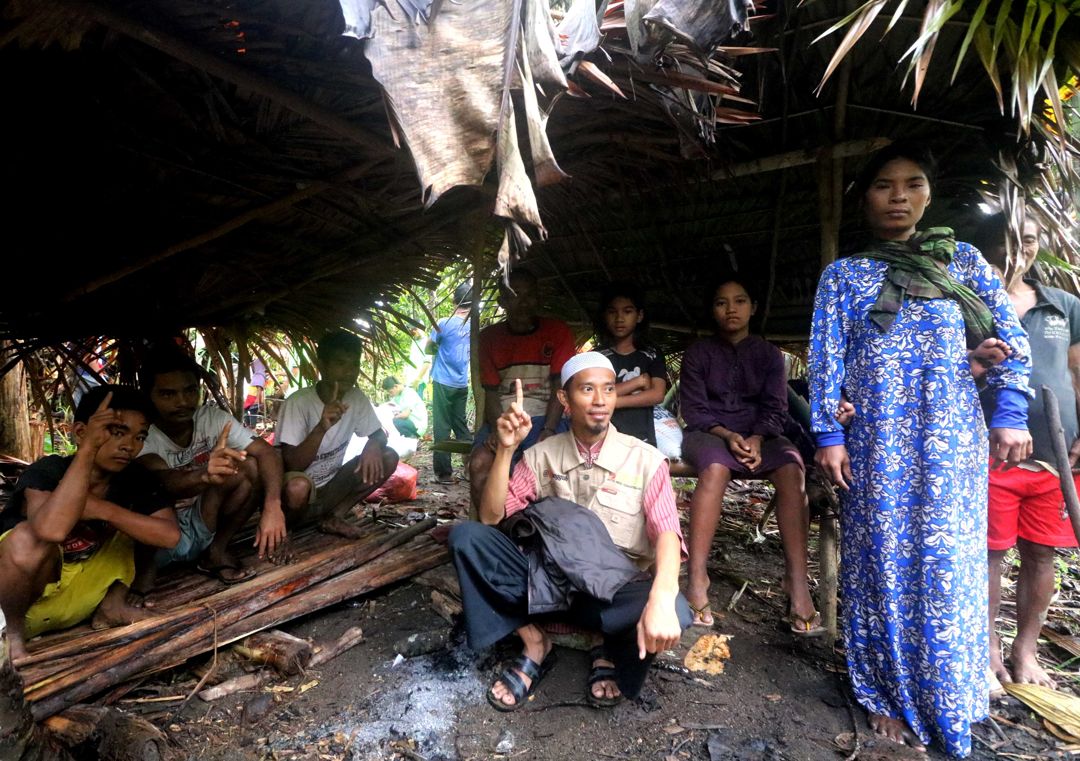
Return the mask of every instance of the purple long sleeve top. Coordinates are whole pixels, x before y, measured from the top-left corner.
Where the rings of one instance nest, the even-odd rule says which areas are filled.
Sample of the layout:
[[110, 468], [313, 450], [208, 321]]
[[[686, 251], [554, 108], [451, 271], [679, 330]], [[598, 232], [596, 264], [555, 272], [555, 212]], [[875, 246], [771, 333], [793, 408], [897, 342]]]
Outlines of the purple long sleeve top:
[[781, 435], [787, 412], [786, 370], [782, 354], [777, 348], [758, 336], [751, 335], [734, 345], [719, 337], [701, 340], [691, 346], [684, 355], [680, 377], [681, 413], [688, 431], [707, 431], [718, 425], [744, 436], [755, 435], [770, 437]]

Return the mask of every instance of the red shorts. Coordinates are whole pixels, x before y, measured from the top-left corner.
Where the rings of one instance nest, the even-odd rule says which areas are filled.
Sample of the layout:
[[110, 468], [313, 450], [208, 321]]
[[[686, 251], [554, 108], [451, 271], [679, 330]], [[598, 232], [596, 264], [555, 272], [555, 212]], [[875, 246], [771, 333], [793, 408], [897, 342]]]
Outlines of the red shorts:
[[[1037, 544], [1053, 547], [1077, 547], [1077, 542], [1065, 507], [1058, 476], [1045, 470], [1031, 471], [1016, 467], [1006, 471], [990, 470], [989, 492], [988, 549], [993, 550], [1005, 550], [1014, 546], [1018, 537]], [[1074, 480], [1080, 490], [1080, 475], [1074, 475]]]

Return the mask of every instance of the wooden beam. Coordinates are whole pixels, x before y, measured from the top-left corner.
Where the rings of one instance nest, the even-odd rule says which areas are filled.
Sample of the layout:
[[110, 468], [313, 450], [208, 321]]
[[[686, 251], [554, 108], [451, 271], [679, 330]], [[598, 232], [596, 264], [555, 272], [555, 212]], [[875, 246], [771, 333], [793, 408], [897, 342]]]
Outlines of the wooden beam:
[[65, 293], [61, 300], [68, 301], [81, 297], [175, 256], [208, 243], [238, 229], [255, 220], [272, 216], [333, 187], [337, 184], [357, 180], [379, 162], [374, 160], [343, 172], [328, 181], [315, 181], [284, 197], [250, 209], [204, 232], [188, 238], [140, 259], [132, 264], [114, 270]]
[[780, 170], [817, 163], [825, 155], [837, 159], [867, 155], [890, 144], [892, 140], [886, 137], [850, 140], [815, 149], [791, 151], [771, 156], [735, 164], [710, 173], [710, 179], [716, 181]]
[[54, 0], [57, 4], [90, 18], [112, 30], [150, 46], [182, 62], [216, 77], [253, 91], [344, 138], [361, 145], [392, 149], [388, 136], [373, 132], [350, 121], [338, 113], [278, 84], [267, 77], [208, 52], [165, 30], [151, 26], [140, 20], [130, 18], [115, 10], [93, 3], [76, 0]]

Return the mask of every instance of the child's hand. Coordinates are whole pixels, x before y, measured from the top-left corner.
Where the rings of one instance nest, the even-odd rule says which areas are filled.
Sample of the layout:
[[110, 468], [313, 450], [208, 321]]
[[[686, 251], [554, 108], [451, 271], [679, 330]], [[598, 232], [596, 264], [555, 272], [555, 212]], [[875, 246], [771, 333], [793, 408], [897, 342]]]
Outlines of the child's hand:
[[849, 425], [855, 415], [855, 409], [852, 403], [845, 398], [842, 397], [835, 414], [835, 418], [840, 425], [845, 426]]

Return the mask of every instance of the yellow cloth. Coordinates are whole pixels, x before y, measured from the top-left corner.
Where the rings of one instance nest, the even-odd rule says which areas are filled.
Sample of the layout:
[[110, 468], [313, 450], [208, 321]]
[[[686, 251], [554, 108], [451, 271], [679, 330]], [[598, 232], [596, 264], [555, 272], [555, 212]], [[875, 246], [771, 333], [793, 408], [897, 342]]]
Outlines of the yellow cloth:
[[[89, 558], [74, 562], [63, 562], [61, 546], [57, 545], [57, 551], [61, 557], [60, 579], [47, 585], [41, 596], [28, 610], [25, 619], [25, 635], [28, 639], [48, 631], [70, 627], [89, 619], [93, 614], [114, 582], [118, 581], [130, 586], [135, 574], [133, 547], [130, 537], [117, 531]], [[12, 532], [8, 531], [0, 536], [0, 544]]]

